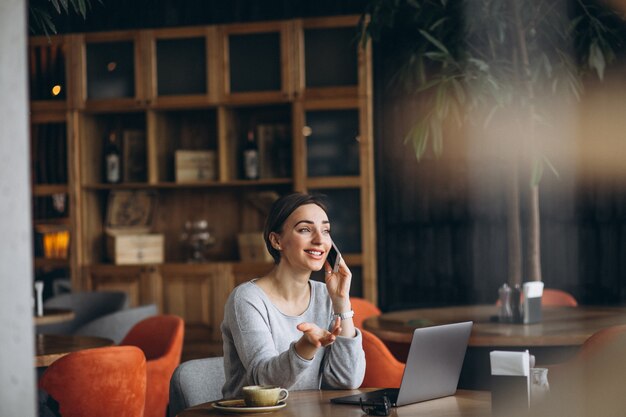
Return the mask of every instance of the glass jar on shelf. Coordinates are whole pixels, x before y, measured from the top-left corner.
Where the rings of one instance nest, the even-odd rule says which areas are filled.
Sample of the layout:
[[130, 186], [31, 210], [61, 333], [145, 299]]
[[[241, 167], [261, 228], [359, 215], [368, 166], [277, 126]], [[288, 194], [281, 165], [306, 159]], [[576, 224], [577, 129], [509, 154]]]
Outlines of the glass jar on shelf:
[[194, 220], [192, 221], [186, 221], [181, 236], [181, 241], [184, 246], [187, 262], [194, 263], [206, 262], [209, 261], [209, 251], [214, 246], [216, 239], [213, 231], [209, 226], [207, 220]]

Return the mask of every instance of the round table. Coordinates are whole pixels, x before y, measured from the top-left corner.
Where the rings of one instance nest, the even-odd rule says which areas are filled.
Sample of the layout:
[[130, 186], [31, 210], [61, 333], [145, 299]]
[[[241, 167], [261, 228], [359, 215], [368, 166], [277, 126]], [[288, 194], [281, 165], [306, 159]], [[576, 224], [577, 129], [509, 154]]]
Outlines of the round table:
[[542, 307], [543, 317], [541, 323], [527, 324], [497, 323], [498, 306], [488, 305], [459, 306], [410, 310], [387, 313], [366, 319], [363, 324], [364, 329], [373, 333], [383, 340], [393, 354], [401, 361], [406, 361], [414, 329], [421, 327], [466, 321], [472, 320], [474, 323], [459, 383], [459, 388], [472, 389], [489, 389], [490, 367], [489, 352], [493, 350], [527, 350], [536, 357], [537, 365], [542, 366], [564, 362], [572, 358], [587, 339], [597, 331], [612, 326], [626, 323], [626, 307], [589, 306], [569, 307]]
[[36, 350], [35, 367], [42, 367], [48, 366], [56, 360], [70, 353], [86, 349], [109, 346], [114, 344], [113, 340], [106, 338], [90, 336], [68, 335], [36, 334]]
[[53, 308], [44, 308], [42, 316], [34, 316], [34, 325], [45, 325], [59, 323], [69, 321], [75, 319], [75, 313], [71, 309]]
[[543, 318], [540, 323], [526, 324], [498, 323], [497, 318], [498, 308], [494, 305], [474, 305], [472, 306], [461, 306], [410, 310], [387, 313], [366, 319], [363, 325], [365, 329], [375, 334], [383, 341], [410, 344], [413, 332], [415, 328], [472, 320], [474, 323], [468, 346], [477, 347], [498, 347], [579, 346], [595, 332], [608, 327], [626, 323], [626, 307], [589, 306], [569, 307], [542, 307]]

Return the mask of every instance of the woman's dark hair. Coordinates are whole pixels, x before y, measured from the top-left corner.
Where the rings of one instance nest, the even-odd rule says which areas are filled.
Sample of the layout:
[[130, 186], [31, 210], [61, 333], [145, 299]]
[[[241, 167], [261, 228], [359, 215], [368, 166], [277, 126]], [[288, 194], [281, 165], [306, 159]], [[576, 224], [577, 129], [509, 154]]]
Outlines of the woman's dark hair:
[[280, 198], [273, 203], [265, 223], [264, 232], [264, 238], [267, 249], [273, 258], [275, 263], [278, 264], [281, 257], [280, 252], [272, 246], [269, 236], [271, 232], [281, 233], [286, 220], [295, 210], [301, 206], [309, 204], [314, 204], [320, 207], [327, 213], [327, 208], [324, 196], [320, 195], [313, 195], [302, 193], [293, 193]]

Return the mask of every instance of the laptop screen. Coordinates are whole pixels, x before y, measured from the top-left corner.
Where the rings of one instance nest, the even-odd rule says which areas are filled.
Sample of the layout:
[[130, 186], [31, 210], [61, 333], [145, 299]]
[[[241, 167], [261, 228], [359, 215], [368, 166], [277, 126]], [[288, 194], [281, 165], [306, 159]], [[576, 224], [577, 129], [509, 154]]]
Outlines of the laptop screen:
[[416, 329], [414, 332], [401, 385], [398, 396], [397, 405], [402, 405], [451, 395], [455, 394], [473, 322], [464, 322]]
[[[394, 407], [432, 399], [453, 395], [456, 391], [473, 322], [464, 322], [416, 329], [414, 332], [400, 388], [395, 403], [392, 398]], [[383, 390], [335, 398], [331, 399], [331, 402], [341, 404], [359, 404], [360, 398], [364, 401], [386, 395], [390, 396], [391, 390]]]

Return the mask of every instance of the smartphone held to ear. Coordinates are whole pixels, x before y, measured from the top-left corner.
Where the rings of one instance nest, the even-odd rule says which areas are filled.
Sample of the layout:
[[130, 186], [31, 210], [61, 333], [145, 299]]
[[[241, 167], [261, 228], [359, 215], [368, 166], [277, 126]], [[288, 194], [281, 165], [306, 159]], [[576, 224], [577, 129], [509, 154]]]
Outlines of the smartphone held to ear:
[[327, 259], [328, 262], [332, 269], [332, 272], [338, 272], [341, 258], [341, 255], [334, 242], [332, 242], [332, 246], [328, 254]]

